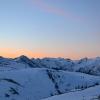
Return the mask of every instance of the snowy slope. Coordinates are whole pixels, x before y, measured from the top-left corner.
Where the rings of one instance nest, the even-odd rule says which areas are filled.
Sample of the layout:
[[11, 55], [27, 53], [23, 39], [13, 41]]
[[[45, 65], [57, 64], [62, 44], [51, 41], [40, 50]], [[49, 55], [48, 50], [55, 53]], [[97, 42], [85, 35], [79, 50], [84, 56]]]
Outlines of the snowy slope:
[[45, 70], [37, 69], [25, 69], [21, 70], [13, 71], [8, 71], [0, 73], [0, 100], [14, 100], [12, 99], [17, 100], [38, 100], [45, 97], [51, 96], [50, 93], [54, 93], [55, 91], [54, 85], [48, 77], [48, 75], [47, 75]]
[[0, 57], [0, 71], [11, 70], [23, 68], [27, 67], [25, 66], [27, 65], [20, 63], [18, 63], [15, 61], [13, 59]]
[[38, 63], [36, 64], [40, 66], [40, 67], [53, 69], [62, 70], [67, 70], [72, 71], [73, 69], [73, 65], [74, 65], [73, 61], [69, 59], [59, 58], [44, 58], [42, 59], [32, 59], [33, 62]]
[[[32, 68], [36, 67], [36, 65], [33, 63], [34, 62], [25, 56], [21, 56], [14, 59], [8, 58], [6, 58], [0, 57], [0, 71], [5, 71], [14, 70], [26, 68]], [[37, 67], [38, 67], [39, 66], [37, 66]]]
[[96, 57], [98, 58], [87, 59], [89, 58], [84, 58], [76, 62], [74, 66], [74, 71], [82, 72], [85, 73], [95, 75], [100, 75], [100, 57]]
[[60, 70], [64, 70], [65, 72], [65, 70], [70, 71], [79, 72], [89, 74], [96, 75], [100, 75], [100, 57], [95, 57], [97, 58], [90, 58], [92, 59], [85, 58], [78, 60], [75, 61], [73, 60], [61, 58], [50, 58], [36, 59], [32, 59], [32, 61], [33, 61], [40, 67], [54, 69]]
[[74, 92], [72, 92], [60, 95], [55, 96], [45, 99], [42, 100], [100, 100], [100, 85], [98, 86], [92, 87], [85, 90]]
[[17, 61], [15, 62], [20, 63], [32, 68], [38, 67], [38, 65], [30, 59], [27, 57], [23, 55], [22, 56], [15, 58], [14, 61]]
[[[0, 100], [38, 100], [56, 95], [61, 95], [50, 98], [50, 100], [64, 100], [61, 98], [72, 98], [67, 100], [78, 100], [77, 98], [74, 98], [79, 96], [79, 100], [81, 100], [80, 99], [84, 100], [84, 97], [88, 99], [90, 96], [95, 97], [99, 95], [100, 91], [98, 88], [100, 88], [100, 57], [95, 58], [91, 59], [85, 58], [80, 60], [76, 60], [76, 61], [68, 59], [60, 58], [53, 58], [33, 59], [29, 59], [29, 58], [25, 56], [21, 56], [14, 59], [0, 57]], [[88, 91], [91, 94], [87, 95]], [[60, 94], [65, 94], [63, 95]], [[93, 92], [93, 96], [92, 94]]]
[[38, 100], [55, 95], [60, 94], [67, 93], [73, 91], [82, 90], [90, 87], [97, 86], [99, 83], [100, 85], [100, 78], [96, 76], [97, 77], [93, 76], [84, 74], [73, 72], [69, 72], [53, 70], [48, 69], [44, 68], [26, 68], [28, 69], [23, 69], [8, 71], [0, 72], [0, 100]]
[[28, 57], [21, 55], [23, 56], [18, 57], [14, 59], [11, 59], [0, 57], [0, 71], [9, 70], [17, 69], [30, 68], [46, 68], [60, 70], [64, 70], [65, 72], [65, 70], [73, 72], [79, 72], [89, 74], [96, 75], [100, 75], [100, 57], [90, 59], [86, 58], [81, 59], [76, 61], [68, 59], [60, 58], [50, 58], [36, 59], [32, 58], [34, 59], [29, 59]]

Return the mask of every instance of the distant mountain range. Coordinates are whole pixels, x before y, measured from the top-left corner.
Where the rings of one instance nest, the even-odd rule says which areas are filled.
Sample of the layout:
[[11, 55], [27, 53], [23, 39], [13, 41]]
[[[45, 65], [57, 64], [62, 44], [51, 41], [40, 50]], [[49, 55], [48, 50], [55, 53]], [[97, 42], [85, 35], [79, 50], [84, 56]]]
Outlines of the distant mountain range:
[[59, 70], [75, 72], [80, 72], [88, 74], [99, 75], [100, 75], [100, 57], [92, 58], [93, 59], [84, 58], [79, 60], [75, 60], [60, 58], [45, 58], [41, 59], [39, 58], [35, 59], [35, 58], [30, 59], [27, 57], [23, 55], [21, 56], [13, 59], [9, 58], [6, 58], [0, 57], [0, 70], [9, 70], [16, 69], [31, 68], [45, 68]]
[[[84, 58], [79, 60], [75, 60], [60, 58], [45, 58], [41, 59], [39, 58], [35, 59], [35, 58], [30, 59], [27, 57], [23, 55], [22, 56], [12, 59], [13, 58], [8, 58], [0, 57], [0, 100], [39, 100], [47, 98], [45, 99], [48, 100], [92, 100], [93, 97], [94, 98], [99, 98], [100, 92], [98, 88], [100, 88], [100, 57], [92, 58], [93, 59]], [[85, 93], [87, 93], [87, 91], [91, 92], [89, 95]], [[93, 99], [94, 100], [100, 100], [100, 99]], [[60, 96], [55, 96], [55, 95], [59, 95]], [[77, 95], [76, 97], [74, 96]], [[90, 98], [88, 97], [91, 96]], [[81, 92], [81, 96], [80, 94]], [[73, 99], [72, 97], [73, 95]]]

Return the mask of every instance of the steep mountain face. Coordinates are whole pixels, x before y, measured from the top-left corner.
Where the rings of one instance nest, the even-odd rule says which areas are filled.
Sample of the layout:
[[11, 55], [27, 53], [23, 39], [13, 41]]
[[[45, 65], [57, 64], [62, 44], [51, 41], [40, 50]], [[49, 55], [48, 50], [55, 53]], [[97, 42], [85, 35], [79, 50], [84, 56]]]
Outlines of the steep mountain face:
[[90, 87], [99, 85], [100, 83], [100, 78], [98, 77], [88, 75], [84, 74], [82, 74], [74, 72], [69, 72], [53, 70], [45, 68], [29, 68], [27, 69], [14, 70], [10, 71], [0, 72], [0, 99], [3, 100], [34, 100], [38, 100], [55, 95], [60, 94], [61, 94], [73, 91], [83, 90]]
[[14, 61], [18, 62], [16, 63], [21, 63], [29, 67], [36, 68], [34, 67], [38, 67], [38, 65], [33, 61], [27, 57], [23, 55], [19, 57], [14, 59]]
[[67, 70], [72, 71], [73, 69], [73, 65], [74, 65], [73, 61], [69, 59], [59, 58], [44, 58], [42, 59], [32, 59], [32, 61], [35, 61], [40, 67], [53, 69], [60, 70]]
[[100, 75], [100, 57], [96, 57], [98, 58], [92, 59], [85, 58], [80, 60], [76, 63], [74, 67], [74, 71], [85, 73], [90, 74], [96, 75]]

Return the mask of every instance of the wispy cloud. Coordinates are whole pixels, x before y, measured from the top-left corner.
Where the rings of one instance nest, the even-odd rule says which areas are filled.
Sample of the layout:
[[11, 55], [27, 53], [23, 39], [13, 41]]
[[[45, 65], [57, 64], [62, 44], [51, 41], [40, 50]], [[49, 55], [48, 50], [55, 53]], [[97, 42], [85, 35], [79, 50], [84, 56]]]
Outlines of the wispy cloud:
[[[48, 4], [49, 3], [45, 3], [47, 2], [43, 0], [32, 0], [34, 5], [40, 10], [41, 10], [48, 13], [54, 14], [65, 17], [65, 18], [69, 18], [75, 20], [75, 19], [78, 20], [82, 20], [83, 19], [82, 16], [80, 16], [76, 15], [69, 11], [66, 11], [60, 8], [56, 7], [53, 6]], [[51, 1], [54, 2], [53, 0]], [[62, 2], [64, 1], [59, 1]]]

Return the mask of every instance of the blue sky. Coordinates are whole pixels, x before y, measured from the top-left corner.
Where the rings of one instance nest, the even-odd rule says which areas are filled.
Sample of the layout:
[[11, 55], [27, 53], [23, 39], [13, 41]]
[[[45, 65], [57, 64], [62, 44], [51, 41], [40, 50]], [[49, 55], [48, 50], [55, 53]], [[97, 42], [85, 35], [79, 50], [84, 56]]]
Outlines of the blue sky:
[[[100, 41], [100, 9], [99, 4], [100, 6], [100, 0], [8, 0], [0, 0], [0, 46], [1, 50], [0, 55], [5, 56], [17, 56], [17, 55], [22, 53], [32, 57], [46, 57], [44, 56], [53, 57], [57, 57], [61, 56], [62, 57], [69, 57], [73, 59], [75, 58], [86, 57], [91, 57], [100, 56], [100, 45], [99, 47]], [[15, 51], [17, 52], [12, 52]]]

